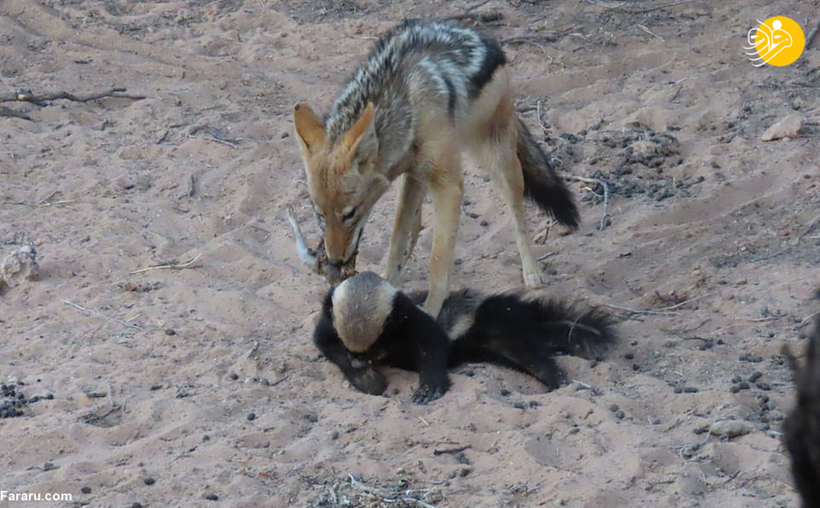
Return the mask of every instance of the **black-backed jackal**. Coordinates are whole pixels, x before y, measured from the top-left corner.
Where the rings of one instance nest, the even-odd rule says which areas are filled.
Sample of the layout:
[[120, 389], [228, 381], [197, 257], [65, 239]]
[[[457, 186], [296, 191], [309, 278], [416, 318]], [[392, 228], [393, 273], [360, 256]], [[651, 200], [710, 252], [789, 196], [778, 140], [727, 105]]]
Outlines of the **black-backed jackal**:
[[512, 213], [516, 241], [521, 258], [525, 284], [535, 287], [543, 283], [542, 273], [530, 249], [523, 202], [525, 194], [564, 225], [577, 228], [580, 215], [565, 183], [555, 174], [541, 148], [515, 113], [513, 90], [505, 56], [497, 42], [474, 31], [439, 22], [406, 21], [390, 30], [377, 42], [363, 65], [358, 69], [324, 118], [320, 118], [305, 103], [295, 105], [293, 112], [294, 126], [303, 151], [310, 196], [324, 232], [324, 245], [327, 257], [327, 278], [332, 285], [341, 281], [343, 271], [353, 271], [362, 231], [373, 206], [397, 178], [401, 177], [398, 205], [383, 276], [394, 285], [414, 247], [420, 230], [420, 211], [425, 191], [431, 195], [434, 209], [433, 240], [429, 279], [429, 293], [423, 308], [436, 317], [448, 293], [463, 194], [462, 151], [469, 151], [490, 175]]

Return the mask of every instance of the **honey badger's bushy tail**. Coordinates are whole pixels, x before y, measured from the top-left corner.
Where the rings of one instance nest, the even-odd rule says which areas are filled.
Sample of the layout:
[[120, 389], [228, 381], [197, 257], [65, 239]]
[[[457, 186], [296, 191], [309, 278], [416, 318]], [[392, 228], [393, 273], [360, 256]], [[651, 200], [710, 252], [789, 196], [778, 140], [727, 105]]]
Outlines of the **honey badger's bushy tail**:
[[501, 294], [487, 297], [476, 309], [473, 323], [467, 331], [454, 339], [450, 355], [450, 367], [469, 362], [492, 362], [528, 372], [552, 389], [557, 388], [565, 378], [563, 372], [553, 358], [557, 353], [565, 353], [590, 359], [599, 357], [616, 339], [612, 316], [595, 309], [581, 312], [572, 306], [557, 300], [527, 300], [516, 294]]
[[559, 223], [574, 228], [578, 227], [580, 220], [580, 215], [571, 192], [562, 178], [557, 175], [546, 155], [535, 140], [527, 127], [520, 119], [516, 119], [517, 123], [517, 154], [523, 171], [525, 195], [532, 200], [542, 209], [554, 217]]

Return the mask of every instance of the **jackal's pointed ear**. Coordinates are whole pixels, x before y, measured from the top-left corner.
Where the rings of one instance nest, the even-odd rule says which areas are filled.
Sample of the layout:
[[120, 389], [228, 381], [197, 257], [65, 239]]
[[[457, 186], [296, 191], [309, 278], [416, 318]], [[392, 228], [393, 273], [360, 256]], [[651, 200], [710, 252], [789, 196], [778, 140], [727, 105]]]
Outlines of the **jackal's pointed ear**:
[[377, 146], [377, 140], [375, 131], [374, 112], [374, 106], [371, 101], [367, 105], [363, 113], [348, 131], [344, 135], [343, 141], [349, 152], [355, 152], [360, 149], [369, 153], [373, 151]]
[[321, 120], [306, 103], [297, 103], [293, 109], [293, 119], [296, 132], [304, 147], [309, 151], [325, 142], [325, 126]]

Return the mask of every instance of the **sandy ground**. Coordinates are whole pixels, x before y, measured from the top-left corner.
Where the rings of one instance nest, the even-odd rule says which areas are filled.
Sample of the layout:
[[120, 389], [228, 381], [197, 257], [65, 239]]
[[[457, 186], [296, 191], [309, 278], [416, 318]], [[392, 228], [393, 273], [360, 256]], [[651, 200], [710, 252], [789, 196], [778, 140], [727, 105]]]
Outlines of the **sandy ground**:
[[[3, 256], [30, 243], [37, 248], [41, 277], [0, 293], [0, 378], [28, 396], [54, 396], [25, 406], [21, 417], [0, 419], [0, 491], [73, 493], [74, 501], [35, 506], [383, 506], [361, 486], [381, 489], [384, 498], [416, 497], [438, 507], [554, 506], [583, 507], [660, 506], [783, 507], [797, 504], [778, 429], [794, 394], [781, 346], [799, 349], [820, 277], [818, 98], [820, 94], [820, 51], [814, 47], [788, 68], [753, 68], [743, 53], [746, 32], [757, 20], [784, 13], [808, 29], [818, 21], [819, 1], [692, 2], [648, 11], [661, 3], [630, 2], [621, 10], [576, 0], [489, 2], [473, 12], [499, 11], [504, 17], [479, 28], [498, 37], [538, 36], [504, 44], [519, 84], [519, 110], [566, 173], [610, 182], [609, 227], [597, 229], [603, 212], [600, 185], [572, 182], [586, 222], [580, 232], [564, 237], [554, 227], [535, 251], [551, 274], [547, 291], [554, 296], [653, 312], [611, 311], [623, 317], [621, 343], [605, 361], [562, 360], [574, 382], [550, 394], [525, 375], [481, 364], [454, 372], [452, 392], [426, 408], [409, 403], [416, 376], [393, 370], [390, 397], [364, 396], [344, 385], [339, 371], [319, 356], [309, 339], [325, 283], [299, 266], [283, 207], [292, 204], [316, 241], [297, 144], [291, 135], [290, 108], [299, 99], [325, 109], [374, 36], [402, 17], [460, 14], [471, 4], [456, 0], [443, 7], [420, 1], [192, 0], [188, 1], [4, 0], [0, 3], [0, 91], [93, 93], [121, 85], [145, 100], [110, 98], [87, 102], [5, 103], [32, 120], [0, 116], [0, 248]], [[521, 284], [520, 263], [501, 198], [470, 163], [454, 280], [456, 285], [503, 291]], [[381, 269], [395, 201], [391, 194], [377, 206], [364, 237], [359, 268]], [[407, 289], [425, 286], [431, 235], [427, 227], [404, 279]], [[800, 137], [763, 143], [762, 131], [792, 112], [806, 120]], [[742, 421], [748, 433], [729, 440], [704, 432], [714, 421]], [[158, 264], [197, 259], [186, 268], [133, 272]], [[529, 208], [533, 237], [549, 223]], [[0, 501], [0, 507], [34, 505]]]

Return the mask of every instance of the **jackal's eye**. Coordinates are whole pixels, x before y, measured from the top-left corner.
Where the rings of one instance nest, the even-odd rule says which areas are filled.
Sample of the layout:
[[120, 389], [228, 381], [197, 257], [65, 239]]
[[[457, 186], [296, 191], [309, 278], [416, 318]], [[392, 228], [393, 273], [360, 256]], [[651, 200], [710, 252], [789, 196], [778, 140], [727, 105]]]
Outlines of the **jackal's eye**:
[[355, 216], [356, 214], [356, 208], [354, 207], [349, 207], [344, 210], [343, 209], [342, 221], [347, 222], [351, 221]]

